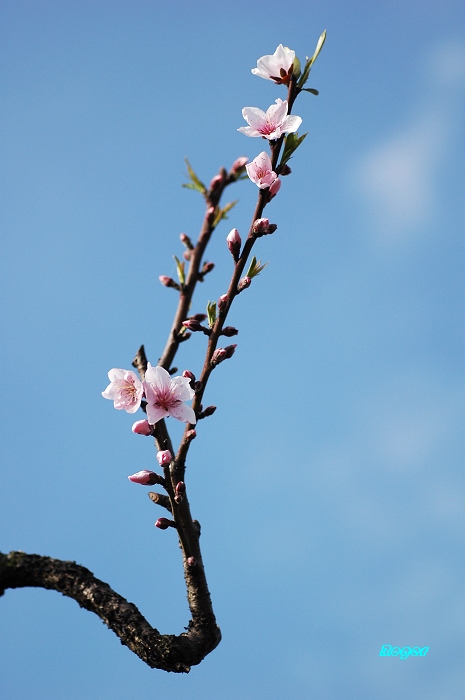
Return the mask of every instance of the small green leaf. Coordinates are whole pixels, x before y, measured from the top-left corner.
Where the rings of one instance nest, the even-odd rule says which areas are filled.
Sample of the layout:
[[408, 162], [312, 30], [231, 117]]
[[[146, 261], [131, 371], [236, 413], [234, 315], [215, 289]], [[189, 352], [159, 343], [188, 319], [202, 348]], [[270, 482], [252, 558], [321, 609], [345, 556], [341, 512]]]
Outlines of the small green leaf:
[[319, 91], [315, 89], [311, 88], [302, 88], [303, 91], [306, 91], [313, 94], [314, 95], [319, 95]]
[[209, 327], [212, 328], [216, 320], [216, 302], [211, 302], [209, 301], [206, 308]]
[[255, 256], [253, 256], [247, 272], [246, 277], [252, 278], [257, 276], [267, 265], [268, 263], [261, 265], [261, 260], [257, 260]]
[[223, 208], [219, 208], [216, 214], [213, 222], [213, 226], [216, 227], [221, 220], [228, 218], [227, 214], [237, 203], [239, 200], [234, 201], [226, 204]]
[[326, 38], [326, 29], [320, 36], [315, 49], [314, 53], [311, 58], [307, 58], [304, 70], [297, 84], [297, 88], [302, 89], [308, 79], [310, 72], [312, 66], [319, 54], [325, 42]]
[[201, 192], [204, 196], [207, 191], [206, 187], [202, 181], [198, 177], [186, 157], [185, 160], [187, 167], [188, 175], [191, 181], [190, 183], [186, 183], [181, 186]]
[[324, 30], [322, 34], [320, 36], [318, 42], [311, 60], [312, 65], [316, 60], [325, 42], [326, 38], [326, 30]]
[[178, 278], [181, 285], [185, 284], [185, 263], [180, 261], [179, 260], [175, 255], [173, 255], [176, 265]]
[[295, 151], [301, 144], [306, 137], [308, 132], [299, 137], [298, 133], [296, 132], [294, 133], [290, 133], [286, 136], [283, 154], [281, 158], [280, 165], [281, 166], [287, 163], [290, 159]]

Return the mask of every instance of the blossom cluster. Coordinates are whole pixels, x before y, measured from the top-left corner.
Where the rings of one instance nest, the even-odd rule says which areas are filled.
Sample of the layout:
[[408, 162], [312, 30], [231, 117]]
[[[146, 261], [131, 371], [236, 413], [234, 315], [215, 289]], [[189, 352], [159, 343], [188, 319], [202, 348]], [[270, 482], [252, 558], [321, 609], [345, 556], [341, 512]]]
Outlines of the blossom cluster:
[[[296, 132], [302, 123], [302, 119], [298, 116], [290, 115], [288, 101], [278, 98], [265, 112], [255, 107], [246, 107], [242, 110], [242, 114], [248, 126], [239, 128], [238, 131], [250, 137], [261, 137], [273, 142], [285, 135]], [[260, 58], [257, 62], [257, 68], [252, 69], [252, 73], [265, 79], [271, 80], [278, 84], [289, 85], [293, 73], [297, 71], [299, 64], [294, 51], [280, 44], [273, 55], [267, 55]], [[274, 170], [269, 155], [265, 152], [261, 152], [252, 162], [246, 165], [247, 175], [260, 189], [269, 189], [270, 199], [277, 194], [281, 185], [280, 179]]]
[[106, 399], [113, 400], [115, 409], [124, 410], [129, 413], [135, 413], [139, 408], [144, 398], [146, 402], [147, 421], [137, 421], [133, 426], [133, 432], [146, 435], [151, 433], [151, 426], [155, 425], [160, 419], [171, 416], [185, 423], [196, 424], [196, 418], [194, 410], [183, 402], [191, 400], [196, 392], [190, 387], [190, 378], [182, 376], [172, 377], [164, 368], [159, 366], [153, 367], [148, 363], [144, 382], [141, 382], [133, 371], [121, 369], [111, 369], [108, 375], [110, 382], [109, 386], [101, 394]]

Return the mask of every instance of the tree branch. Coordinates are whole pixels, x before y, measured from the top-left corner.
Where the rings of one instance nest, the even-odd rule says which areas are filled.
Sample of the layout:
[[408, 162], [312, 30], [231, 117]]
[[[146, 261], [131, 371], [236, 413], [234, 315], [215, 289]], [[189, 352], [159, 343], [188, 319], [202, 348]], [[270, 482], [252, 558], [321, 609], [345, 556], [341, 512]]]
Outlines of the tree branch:
[[[150, 667], [178, 673], [188, 673], [191, 667], [200, 663], [220, 642], [221, 634], [213, 614], [204, 614], [194, 611], [200, 607], [188, 598], [193, 615], [186, 632], [179, 635], [163, 635], [150, 625], [135, 606], [111, 589], [109, 585], [96, 578], [89, 570], [71, 561], [65, 561], [23, 552], [11, 552], [7, 554], [0, 553], [0, 596], [9, 588], [38, 587], [57, 591], [75, 600], [80, 606], [98, 615], [107, 626], [119, 637], [121, 642], [137, 655]], [[185, 562], [186, 583], [196, 578], [198, 565], [203, 570], [200, 561], [192, 567]]]

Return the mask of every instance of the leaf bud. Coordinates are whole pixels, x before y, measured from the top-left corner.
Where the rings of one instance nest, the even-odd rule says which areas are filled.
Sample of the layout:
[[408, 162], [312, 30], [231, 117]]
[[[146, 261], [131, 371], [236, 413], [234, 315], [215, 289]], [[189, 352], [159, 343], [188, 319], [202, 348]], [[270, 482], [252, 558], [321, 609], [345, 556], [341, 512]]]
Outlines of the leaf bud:
[[213, 405], [207, 407], [203, 410], [199, 416], [199, 420], [210, 416], [214, 414], [214, 413], [217, 409], [217, 407]]
[[231, 358], [235, 351], [237, 346], [237, 344], [234, 344], [227, 346], [225, 349], [226, 354], [225, 359], [227, 359]]
[[185, 440], [189, 442], [196, 438], [196, 436], [197, 434], [195, 429], [189, 429], [185, 434]]
[[190, 261], [192, 255], [192, 251], [190, 250], [185, 250], [183, 253], [183, 257], [186, 261]]
[[197, 564], [195, 557], [191, 556], [189, 557], [188, 557], [186, 561], [188, 566], [191, 567], [192, 567], [196, 566], [196, 562]]
[[285, 164], [281, 166], [279, 170], [279, 175], [282, 176], [287, 176], [287, 175], [291, 174], [292, 171], [290, 167], [286, 164]]
[[203, 265], [201, 272], [202, 275], [204, 275], [210, 272], [214, 267], [215, 266], [213, 262], [205, 262]]
[[189, 317], [200, 322], [202, 322], [207, 319], [207, 314], [202, 313], [198, 313]]
[[221, 335], [223, 335], [227, 337], [231, 337], [237, 335], [239, 331], [235, 328], [231, 326], [226, 326], [228, 327], [224, 327], [221, 333]]

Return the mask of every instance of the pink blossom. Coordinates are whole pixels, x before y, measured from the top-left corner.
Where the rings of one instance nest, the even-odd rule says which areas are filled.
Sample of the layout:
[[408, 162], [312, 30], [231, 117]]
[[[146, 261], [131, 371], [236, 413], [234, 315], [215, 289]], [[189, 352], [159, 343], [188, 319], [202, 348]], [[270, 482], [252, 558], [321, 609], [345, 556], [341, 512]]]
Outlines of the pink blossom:
[[171, 416], [182, 422], [196, 424], [196, 418], [193, 409], [182, 402], [193, 399], [195, 393], [190, 386], [189, 378], [179, 376], [172, 378], [166, 370], [159, 366], [153, 367], [148, 362], [144, 385], [147, 402], [147, 415], [149, 423], [153, 425], [165, 417]]
[[104, 398], [114, 401], [114, 405], [115, 409], [127, 411], [129, 413], [135, 413], [140, 406], [143, 393], [143, 385], [134, 372], [121, 369], [113, 368], [108, 373], [108, 377], [111, 382], [102, 394]]
[[168, 466], [172, 460], [172, 456], [170, 451], [168, 450], [162, 450], [157, 452], [157, 460], [160, 466]]
[[295, 56], [295, 52], [280, 44], [273, 55], [266, 55], [257, 60], [257, 68], [252, 69], [253, 74], [268, 80], [272, 80], [277, 84], [289, 84], [293, 71], [296, 60]]
[[266, 113], [259, 109], [254, 107], [245, 107], [242, 111], [242, 115], [249, 125], [248, 127], [241, 127], [237, 130], [250, 137], [262, 137], [270, 140], [274, 140], [279, 138], [286, 133], [291, 133], [297, 131], [303, 121], [299, 116], [288, 115], [288, 104], [287, 100], [282, 101], [279, 97], [274, 104], [269, 107]]
[[268, 188], [277, 178], [277, 174], [272, 169], [271, 161], [269, 156], [266, 152], [262, 152], [249, 164], [247, 164], [246, 168], [248, 176], [260, 189]]
[[149, 422], [146, 420], [139, 420], [134, 423], [132, 427], [132, 431], [136, 434], [144, 435], [146, 436], [151, 435], [151, 428]]

